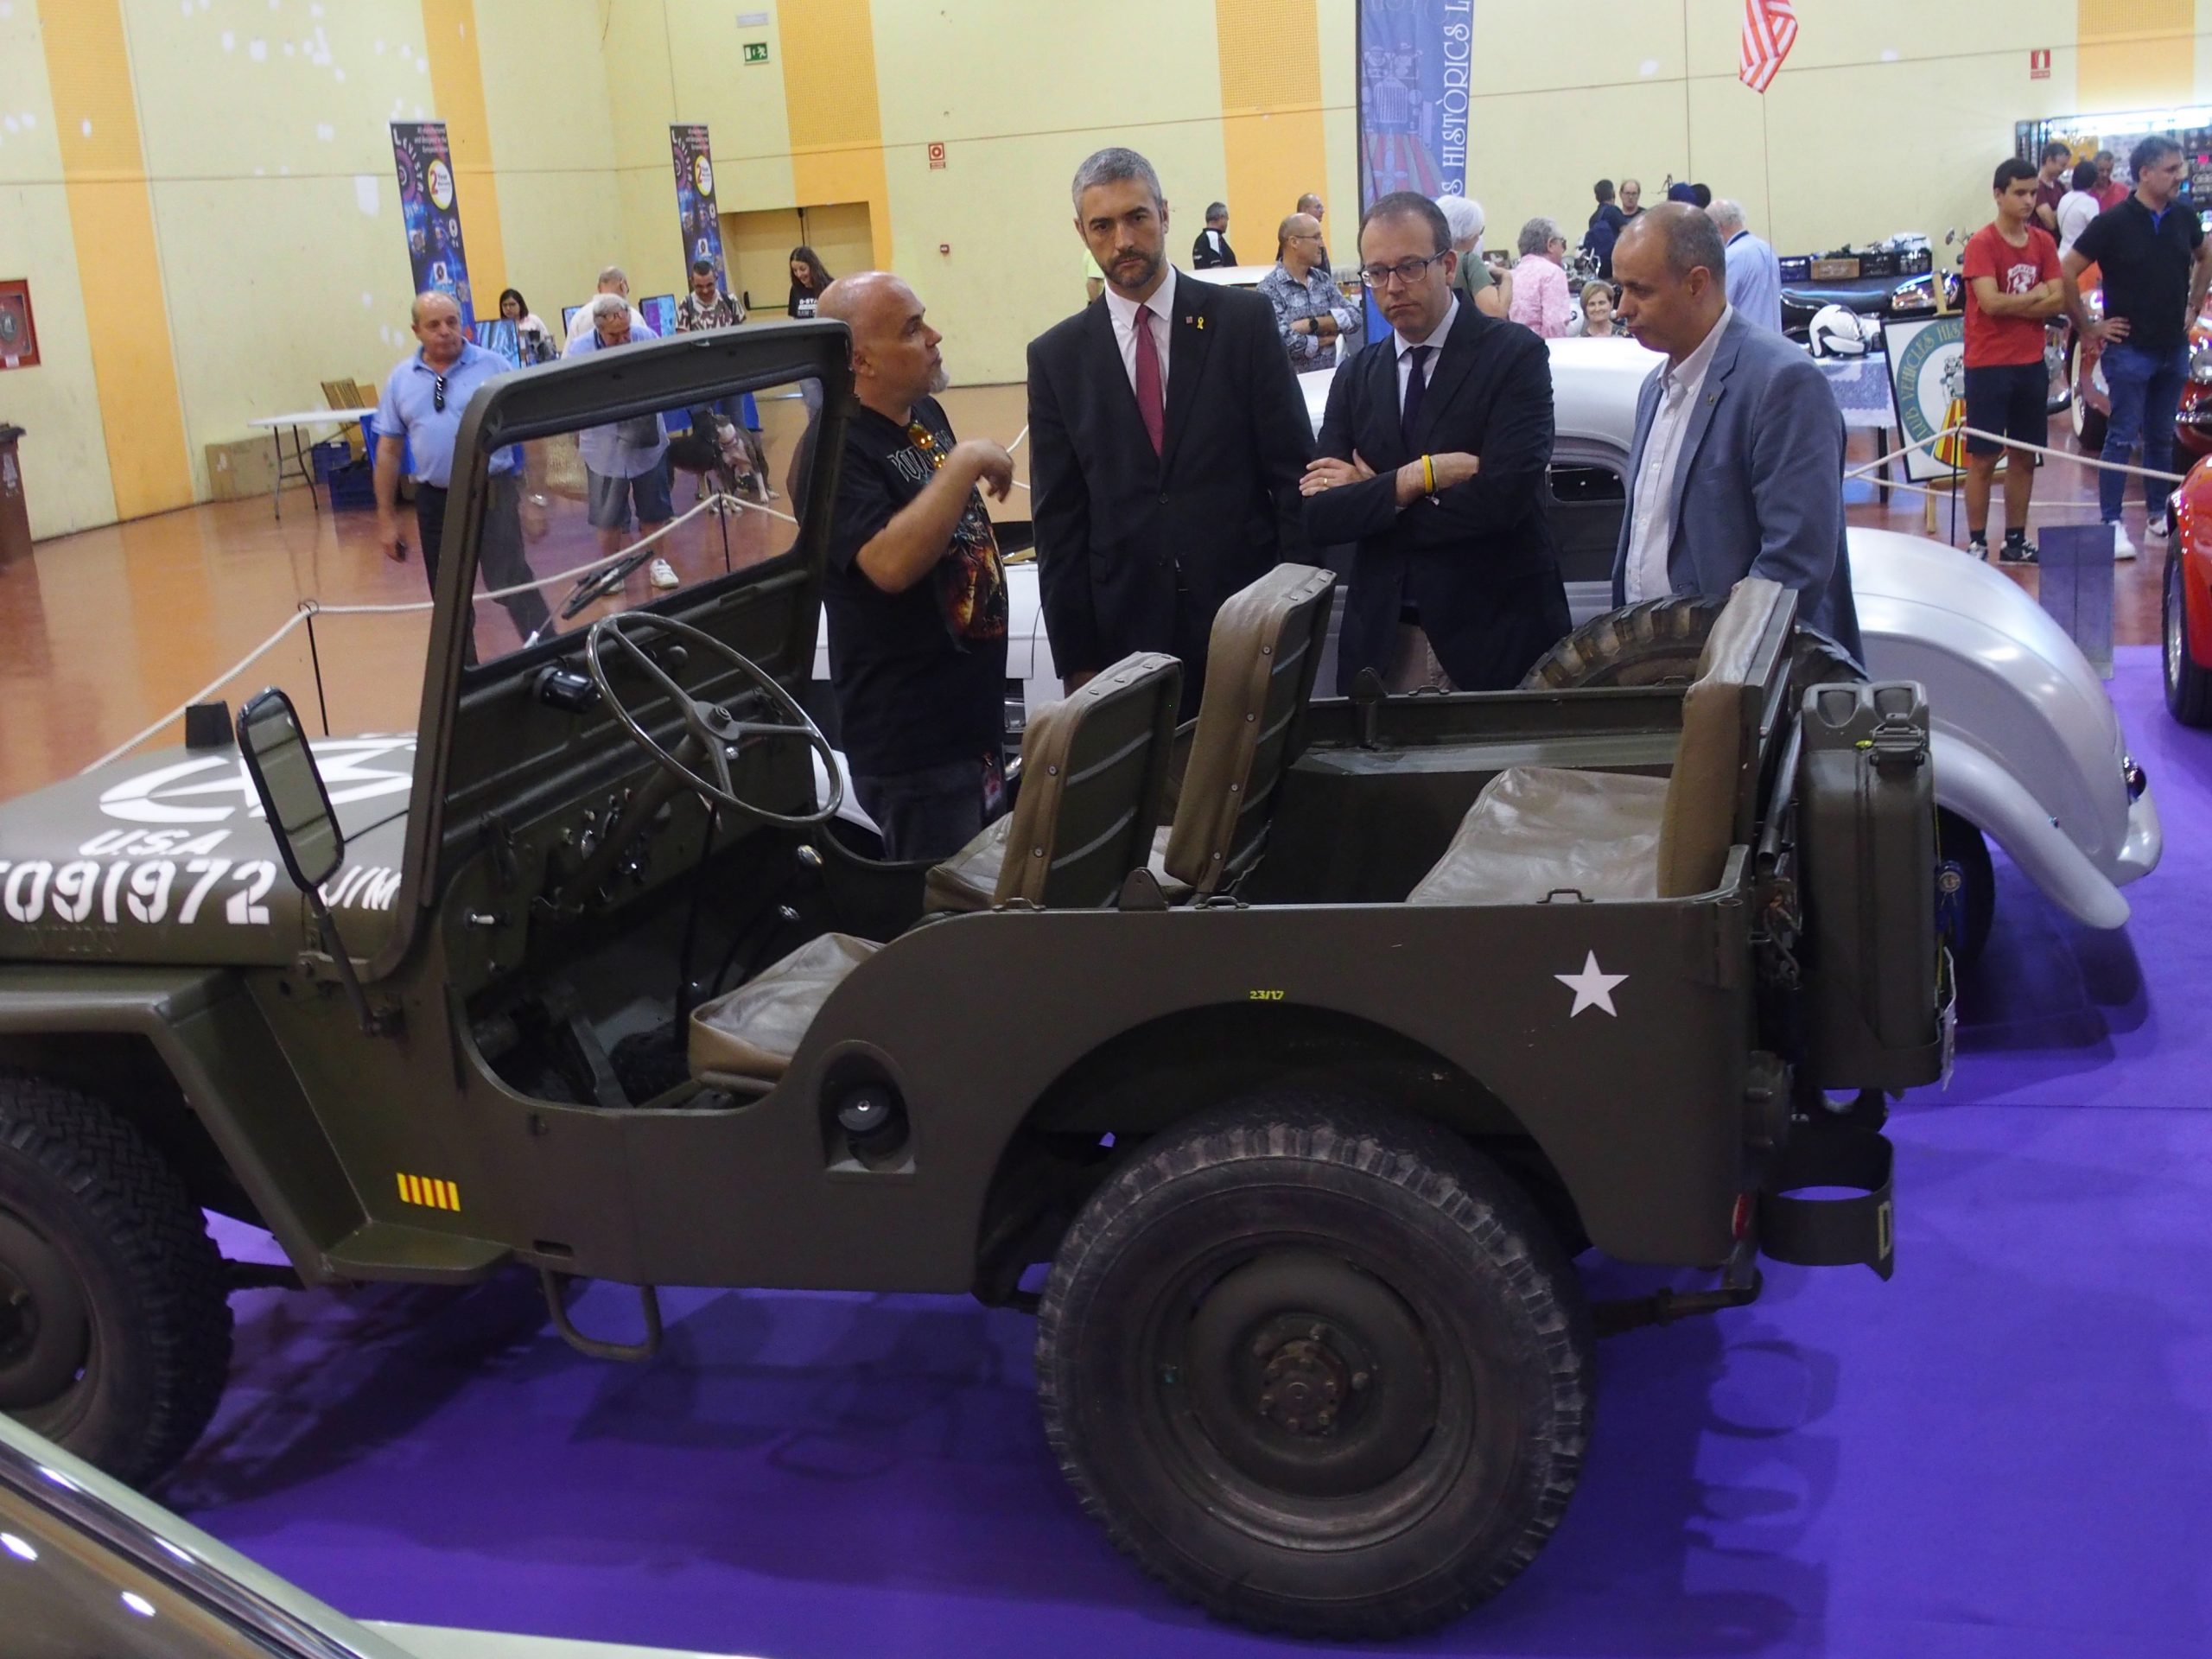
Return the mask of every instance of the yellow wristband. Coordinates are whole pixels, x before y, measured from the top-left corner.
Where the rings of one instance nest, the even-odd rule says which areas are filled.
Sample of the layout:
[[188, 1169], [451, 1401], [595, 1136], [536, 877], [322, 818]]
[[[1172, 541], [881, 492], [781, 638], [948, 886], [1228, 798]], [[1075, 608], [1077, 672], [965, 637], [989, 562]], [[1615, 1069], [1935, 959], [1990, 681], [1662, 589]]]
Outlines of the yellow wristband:
[[1434, 494], [1436, 486], [1433, 459], [1432, 455], [1425, 454], [1421, 458], [1425, 493]]

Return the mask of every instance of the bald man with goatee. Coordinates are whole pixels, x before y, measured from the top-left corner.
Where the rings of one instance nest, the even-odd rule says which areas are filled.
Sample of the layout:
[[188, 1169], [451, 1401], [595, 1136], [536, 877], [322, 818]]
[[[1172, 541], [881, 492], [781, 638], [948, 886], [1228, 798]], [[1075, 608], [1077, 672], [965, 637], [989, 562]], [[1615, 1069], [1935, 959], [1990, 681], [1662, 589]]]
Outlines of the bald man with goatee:
[[833, 683], [856, 798], [881, 830], [887, 860], [938, 861], [960, 850], [1001, 807], [1007, 602], [1003, 566], [979, 486], [1003, 500], [1013, 485], [1013, 462], [1005, 448], [984, 440], [957, 441], [934, 395], [948, 385], [937, 334], [913, 289], [892, 273], [871, 270], [833, 281], [820, 297], [817, 315], [849, 327], [856, 406], [847, 425], [823, 582]]

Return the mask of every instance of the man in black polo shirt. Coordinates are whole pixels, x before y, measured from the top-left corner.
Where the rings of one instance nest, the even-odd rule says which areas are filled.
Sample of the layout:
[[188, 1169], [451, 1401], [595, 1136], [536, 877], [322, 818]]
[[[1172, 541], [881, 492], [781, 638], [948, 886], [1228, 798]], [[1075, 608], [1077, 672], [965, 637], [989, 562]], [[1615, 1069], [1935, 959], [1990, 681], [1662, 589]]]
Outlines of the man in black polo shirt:
[[[2132, 157], [2135, 192], [2091, 222], [2062, 258], [2066, 301], [2082, 337], [2102, 341], [2101, 365], [2110, 392], [2110, 411], [2102, 457], [2107, 462], [2126, 463], [2139, 436], [2146, 470], [2171, 471], [2175, 416], [2188, 368], [2187, 329], [2202, 308], [2212, 270], [2212, 245], [2207, 245], [2196, 207], [2177, 196], [2186, 169], [2180, 147], [2171, 137], [2153, 135], [2137, 145]], [[2137, 552], [2120, 524], [2128, 474], [2107, 470], [2099, 474], [2101, 518], [2114, 527], [2115, 556], [2133, 559]], [[2102, 321], [2090, 319], [2080, 296], [2079, 277], [2091, 263], [2102, 270]], [[2153, 535], [2164, 532], [2163, 499], [2171, 487], [2160, 480], [2143, 480], [2147, 524]]]
[[857, 800], [880, 828], [888, 860], [938, 860], [958, 851], [1001, 808], [1007, 604], [1004, 570], [978, 483], [1003, 500], [1014, 480], [1007, 451], [986, 441], [957, 442], [934, 394], [947, 385], [934, 331], [912, 288], [888, 272], [868, 271], [833, 282], [818, 300], [818, 315], [844, 321], [851, 330], [856, 408], [847, 427], [823, 584], [833, 683]]

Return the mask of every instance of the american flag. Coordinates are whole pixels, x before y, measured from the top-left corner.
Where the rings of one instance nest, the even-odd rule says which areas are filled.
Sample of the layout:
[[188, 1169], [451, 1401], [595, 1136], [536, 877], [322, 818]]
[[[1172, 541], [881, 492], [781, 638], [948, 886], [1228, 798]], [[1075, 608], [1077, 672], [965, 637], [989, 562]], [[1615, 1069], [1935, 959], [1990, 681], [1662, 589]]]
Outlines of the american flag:
[[1745, 17], [1741, 34], [1739, 79], [1756, 92], [1765, 92], [1795, 42], [1798, 30], [1793, 0], [1745, 0]]

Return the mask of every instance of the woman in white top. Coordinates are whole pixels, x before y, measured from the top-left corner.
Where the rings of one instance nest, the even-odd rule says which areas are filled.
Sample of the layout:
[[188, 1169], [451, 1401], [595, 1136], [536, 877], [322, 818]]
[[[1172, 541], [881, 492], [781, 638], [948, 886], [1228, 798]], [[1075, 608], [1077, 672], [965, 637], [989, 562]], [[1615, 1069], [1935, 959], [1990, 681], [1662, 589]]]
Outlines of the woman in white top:
[[2085, 161], [2074, 168], [2069, 191], [2062, 196], [2054, 211], [2059, 232], [2059, 251], [2062, 256], [2071, 248], [2080, 234], [2101, 210], [2095, 193], [2098, 188], [2097, 169], [2094, 161]]

